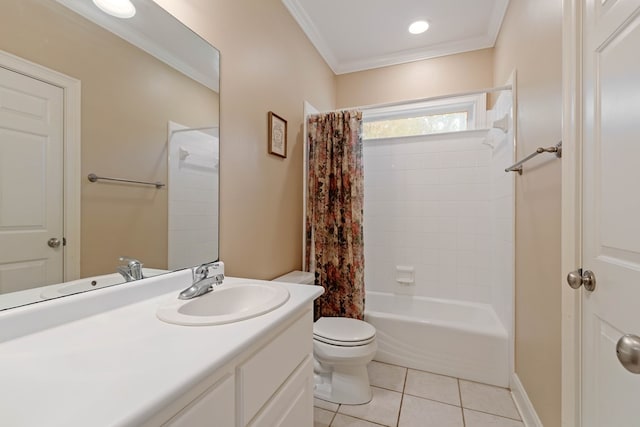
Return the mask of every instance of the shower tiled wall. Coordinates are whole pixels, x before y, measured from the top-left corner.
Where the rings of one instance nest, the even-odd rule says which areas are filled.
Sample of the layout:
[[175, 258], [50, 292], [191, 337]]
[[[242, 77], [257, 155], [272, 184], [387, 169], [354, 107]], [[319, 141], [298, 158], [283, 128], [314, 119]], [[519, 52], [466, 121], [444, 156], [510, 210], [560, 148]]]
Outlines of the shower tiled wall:
[[[492, 276], [492, 298], [491, 302], [498, 316], [508, 332], [510, 337], [513, 337], [515, 246], [515, 216], [514, 181], [515, 173], [507, 173], [503, 170], [515, 162], [513, 142], [513, 121], [509, 120], [508, 129], [506, 133], [496, 129], [490, 131], [489, 135], [494, 146], [492, 152], [490, 173], [491, 183], [490, 203], [491, 209], [491, 254]], [[498, 98], [493, 110], [494, 117], [499, 119], [505, 116], [512, 117], [512, 99], [510, 93], [503, 93]]]
[[[168, 269], [179, 269], [209, 262], [218, 257], [218, 210], [219, 163], [218, 152], [219, 142], [218, 138], [201, 131], [189, 130], [190, 131], [173, 133], [169, 138], [168, 205]], [[172, 129], [182, 129], [185, 127], [172, 123]]]
[[[442, 298], [492, 303], [492, 205], [491, 174], [492, 148], [484, 143], [488, 131], [475, 131], [463, 133], [370, 141], [364, 142], [365, 186], [365, 277], [367, 290], [391, 292]], [[406, 278], [406, 274], [398, 273], [396, 267], [414, 267], [414, 285], [398, 283], [397, 278]]]

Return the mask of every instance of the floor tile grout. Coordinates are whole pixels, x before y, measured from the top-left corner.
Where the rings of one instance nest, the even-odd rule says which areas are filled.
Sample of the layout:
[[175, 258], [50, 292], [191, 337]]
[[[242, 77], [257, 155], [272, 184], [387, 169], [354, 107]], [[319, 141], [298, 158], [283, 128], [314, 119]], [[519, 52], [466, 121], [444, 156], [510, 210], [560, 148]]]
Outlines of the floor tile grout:
[[[514, 418], [510, 416], [502, 415], [471, 408], [465, 406], [462, 397], [462, 381], [468, 382], [500, 389], [509, 390], [508, 388], [496, 386], [475, 381], [471, 381], [449, 376], [421, 370], [405, 367], [384, 362], [374, 361], [378, 364], [403, 369], [403, 373], [402, 386], [395, 389], [371, 384], [371, 387], [386, 391], [400, 394], [400, 402], [395, 425], [390, 427], [399, 427], [403, 408], [405, 401], [405, 395], [415, 398], [440, 404], [459, 408], [461, 412], [462, 423], [462, 427], [466, 426], [465, 410], [500, 418], [501, 419], [523, 423], [521, 414], [518, 411], [518, 418]], [[420, 372], [447, 378], [455, 379], [458, 393], [459, 405], [431, 398], [421, 396], [407, 392], [407, 385], [410, 371]], [[338, 404], [329, 423], [329, 427], [332, 426], [338, 414], [366, 422], [378, 426], [386, 426], [386, 425], [353, 415], [342, 413], [339, 410], [345, 405]], [[331, 410], [318, 407], [319, 409], [323, 409], [331, 412]], [[400, 385], [399, 381], [394, 384]], [[401, 387], [402, 391], [396, 389]]]
[[464, 409], [475, 412], [493, 416], [505, 419], [519, 422], [524, 423], [523, 419], [518, 419], [503, 415], [500, 415], [493, 413], [471, 408], [466, 407], [462, 407], [462, 409]]
[[462, 416], [463, 427], [466, 427], [466, 422], [464, 414], [464, 408], [462, 398], [461, 388], [460, 383], [460, 379], [458, 378], [456, 378], [456, 382], [458, 389], [458, 395], [460, 403], [460, 408]]
[[408, 368], [404, 368], [404, 378], [401, 397], [399, 411], [398, 409], [398, 414], [396, 423], [396, 427], [399, 427], [400, 418], [401, 416], [403, 403], [405, 394], [406, 386], [408, 375]]
[[[429, 398], [422, 396], [421, 396], [414, 394], [408, 393], [404, 393], [402, 394], [406, 395], [424, 400], [426, 400], [442, 404], [459, 408], [463, 408], [462, 406], [439, 400], [433, 398]], [[465, 409], [470, 409], [468, 408], [464, 408]]]

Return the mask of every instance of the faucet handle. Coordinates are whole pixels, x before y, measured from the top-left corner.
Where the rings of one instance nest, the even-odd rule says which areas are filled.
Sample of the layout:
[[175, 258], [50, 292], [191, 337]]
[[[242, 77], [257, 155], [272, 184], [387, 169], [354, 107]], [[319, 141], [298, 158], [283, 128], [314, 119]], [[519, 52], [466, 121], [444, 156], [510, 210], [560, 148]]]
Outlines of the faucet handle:
[[143, 264], [139, 260], [125, 256], [120, 256], [119, 260], [122, 264], [116, 269], [129, 281], [125, 274], [126, 271], [131, 279], [132, 280], [139, 280], [143, 278], [142, 268]]
[[120, 262], [125, 264], [130, 267], [135, 267], [139, 265], [142, 266], [142, 263], [138, 260], [137, 259], [125, 256], [122, 256], [118, 258]]
[[220, 261], [214, 261], [216, 262], [204, 263], [200, 265], [194, 269], [194, 274], [200, 276], [200, 278], [205, 278], [209, 277], [210, 272], [217, 274], [222, 274], [222, 278], [224, 279], [224, 263]]

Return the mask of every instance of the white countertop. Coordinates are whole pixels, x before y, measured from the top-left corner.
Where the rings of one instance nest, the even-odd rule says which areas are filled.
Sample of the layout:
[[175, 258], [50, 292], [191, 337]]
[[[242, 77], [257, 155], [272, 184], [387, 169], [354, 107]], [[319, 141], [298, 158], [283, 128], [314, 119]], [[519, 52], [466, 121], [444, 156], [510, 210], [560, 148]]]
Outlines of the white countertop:
[[[164, 301], [175, 297], [190, 279], [190, 275], [183, 271], [147, 279], [136, 285], [139, 289], [128, 294], [137, 294], [125, 305], [101, 312], [100, 303], [122, 298], [118, 293], [127, 292], [128, 285], [81, 294], [0, 313], [0, 329], [11, 328], [18, 321], [31, 324], [24, 329], [30, 333], [0, 342], [0, 426], [59, 426], [137, 426], [230, 361], [264, 334], [280, 325], [322, 293], [322, 289], [314, 286], [281, 283], [290, 291], [290, 298], [284, 305], [271, 312], [255, 318], [224, 325], [191, 327], [168, 324], [156, 318], [156, 309]], [[64, 312], [67, 318], [64, 323], [43, 329], [42, 322]], [[94, 311], [87, 316], [75, 319], [68, 313], [80, 307], [87, 311]], [[250, 279], [226, 278], [223, 287], [243, 282], [261, 283]], [[145, 295], [154, 289], [163, 290], [161, 295]]]

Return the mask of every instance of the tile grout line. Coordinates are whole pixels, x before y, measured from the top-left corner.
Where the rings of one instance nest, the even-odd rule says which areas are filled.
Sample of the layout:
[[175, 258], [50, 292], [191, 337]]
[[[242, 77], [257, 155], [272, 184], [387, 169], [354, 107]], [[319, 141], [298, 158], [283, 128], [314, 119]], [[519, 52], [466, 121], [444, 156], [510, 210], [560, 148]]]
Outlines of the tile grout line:
[[339, 407], [339, 404], [337, 409], [336, 407], [336, 411], [334, 412], [332, 417], [328, 425], [328, 427], [331, 427], [336, 417], [338, 412], [337, 411]]
[[[497, 414], [481, 410], [470, 408], [466, 408], [463, 402], [461, 386], [462, 379], [445, 375], [434, 373], [429, 371], [415, 370], [418, 372], [423, 372], [429, 374], [455, 379], [458, 390], [458, 396], [460, 401], [459, 405], [452, 404], [447, 402], [413, 394], [407, 392], [409, 368], [383, 362], [375, 361], [381, 365], [386, 365], [392, 367], [399, 367], [404, 369], [404, 377], [401, 389], [401, 396], [399, 410], [396, 422], [395, 427], [399, 427], [404, 401], [405, 394], [419, 399], [433, 402], [444, 405], [457, 407], [461, 410], [462, 420], [462, 427], [467, 427], [464, 409], [467, 409], [473, 412], [484, 414], [506, 420], [522, 423], [522, 416], [518, 413], [519, 418], [514, 418], [510, 416]], [[384, 425], [366, 419], [351, 415], [343, 414], [346, 416], [376, 425]], [[392, 392], [398, 393], [397, 389], [371, 385], [373, 387]], [[330, 426], [333, 424], [342, 405], [338, 405], [337, 409], [333, 415]], [[477, 384], [484, 385], [500, 389], [505, 388], [475, 381], [468, 381]]]
[[[342, 413], [339, 412], [340, 407], [345, 405], [343, 404], [338, 404], [338, 407], [337, 407], [333, 417], [330, 424], [329, 423], [329, 427], [332, 427], [332, 424], [338, 414], [351, 418], [359, 420], [382, 427], [389, 427], [382, 424], [353, 415]], [[370, 386], [373, 387], [378, 387], [376, 386]], [[390, 390], [388, 391], [392, 391], [394, 390]]]
[[461, 414], [462, 414], [463, 427], [466, 427], [466, 422], [464, 414], [464, 408], [462, 400], [462, 395], [461, 390], [460, 379], [458, 378], [456, 378], [456, 383], [457, 381], [459, 395], [460, 403]]
[[430, 398], [422, 396], [415, 394], [407, 393], [403, 393], [409, 396], [424, 400], [426, 400], [437, 403], [449, 406], [458, 407], [462, 407], [462, 405], [458, 405], [443, 401], [432, 398]]
[[[339, 413], [344, 417], [350, 418], [366, 422], [367, 423], [382, 427], [390, 427], [383, 424], [365, 419], [366, 418], [361, 418], [356, 416]], [[336, 412], [333, 418], [331, 422], [332, 424], [335, 419], [336, 416], [337, 418], [338, 413]], [[333, 427], [330, 424], [329, 427]]]
[[468, 408], [463, 408], [471, 411], [480, 413], [493, 416], [495, 417], [502, 418], [508, 420], [520, 422], [524, 424], [524, 422], [522, 419], [518, 419], [507, 416], [484, 411], [476, 409]]
[[404, 380], [402, 389], [400, 405], [398, 413], [398, 415], [396, 423], [396, 427], [399, 427], [399, 423], [401, 415], [402, 409], [405, 393], [406, 385], [408, 377], [408, 373], [409, 369], [405, 367]]

